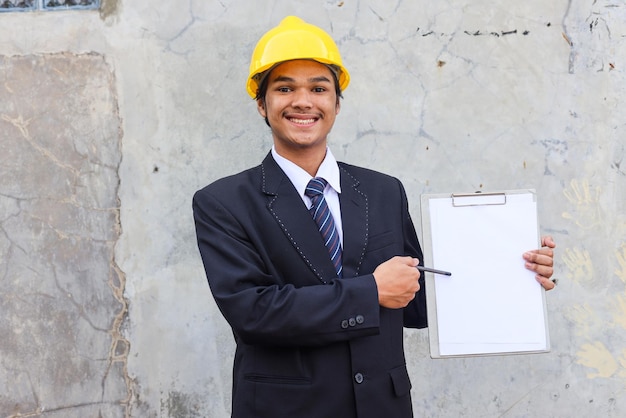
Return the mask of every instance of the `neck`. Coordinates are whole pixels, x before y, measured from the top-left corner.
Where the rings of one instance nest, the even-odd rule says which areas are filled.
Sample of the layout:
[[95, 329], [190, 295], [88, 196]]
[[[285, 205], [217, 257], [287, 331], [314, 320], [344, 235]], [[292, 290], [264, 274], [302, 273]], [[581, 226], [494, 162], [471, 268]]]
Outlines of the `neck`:
[[276, 152], [283, 157], [289, 160], [304, 170], [314, 178], [326, 155], [326, 146], [317, 150], [308, 149], [305, 153], [301, 150], [287, 150], [276, 147]]

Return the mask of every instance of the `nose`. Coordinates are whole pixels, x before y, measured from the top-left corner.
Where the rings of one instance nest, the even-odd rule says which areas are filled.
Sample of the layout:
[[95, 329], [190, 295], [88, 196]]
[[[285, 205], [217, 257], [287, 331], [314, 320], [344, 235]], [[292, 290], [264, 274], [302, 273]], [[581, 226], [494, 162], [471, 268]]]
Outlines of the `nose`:
[[306, 89], [298, 89], [294, 91], [292, 106], [299, 109], [307, 109], [312, 107], [311, 92]]

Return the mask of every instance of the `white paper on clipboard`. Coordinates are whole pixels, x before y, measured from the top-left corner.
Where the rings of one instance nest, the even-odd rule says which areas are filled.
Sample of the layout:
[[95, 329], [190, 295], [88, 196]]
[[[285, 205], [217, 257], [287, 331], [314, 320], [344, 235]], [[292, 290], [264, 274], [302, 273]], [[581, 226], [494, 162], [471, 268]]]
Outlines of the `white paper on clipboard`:
[[537, 247], [539, 242], [536, 193], [527, 189], [492, 193], [423, 195], [421, 200], [425, 265], [453, 273], [450, 277], [425, 273], [430, 349], [432, 358], [463, 356], [543, 352], [550, 351], [544, 289], [534, 280], [534, 273], [526, 269], [521, 254]]

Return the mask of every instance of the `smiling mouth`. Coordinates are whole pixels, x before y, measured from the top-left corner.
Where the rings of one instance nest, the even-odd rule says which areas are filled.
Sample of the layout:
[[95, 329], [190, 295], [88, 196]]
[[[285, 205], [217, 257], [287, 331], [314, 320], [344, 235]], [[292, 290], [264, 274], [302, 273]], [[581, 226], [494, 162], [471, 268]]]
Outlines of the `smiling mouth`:
[[312, 119], [298, 119], [290, 118], [289, 120], [294, 123], [302, 125], [306, 125], [309, 124], [314, 123], [316, 119], [310, 118]]

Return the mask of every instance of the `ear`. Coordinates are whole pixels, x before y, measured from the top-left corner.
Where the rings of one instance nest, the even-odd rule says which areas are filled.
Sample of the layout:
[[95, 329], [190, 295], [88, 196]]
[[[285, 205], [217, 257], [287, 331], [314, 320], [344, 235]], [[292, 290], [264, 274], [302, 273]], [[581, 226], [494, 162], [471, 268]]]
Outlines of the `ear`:
[[340, 111], [341, 106], [339, 97], [337, 97], [336, 106], [336, 115], [338, 115]]
[[263, 99], [259, 99], [255, 102], [257, 102], [257, 110], [259, 113], [263, 118], [267, 118], [267, 114], [265, 106], [265, 102]]

